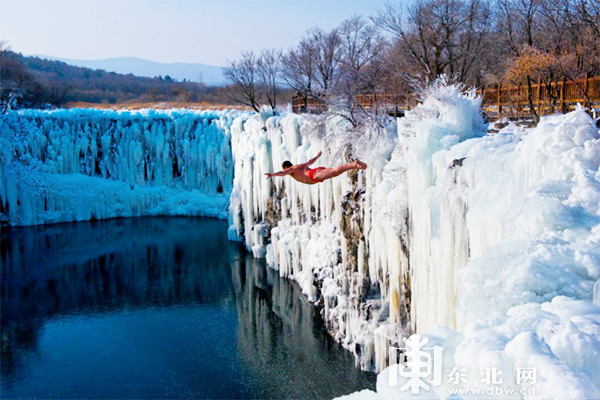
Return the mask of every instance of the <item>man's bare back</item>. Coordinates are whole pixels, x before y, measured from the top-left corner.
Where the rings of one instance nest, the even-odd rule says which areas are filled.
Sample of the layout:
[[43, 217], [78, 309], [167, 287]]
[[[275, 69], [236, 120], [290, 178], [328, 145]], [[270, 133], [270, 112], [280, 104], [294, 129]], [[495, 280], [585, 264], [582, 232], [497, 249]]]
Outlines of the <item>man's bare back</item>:
[[288, 161], [283, 163], [283, 171], [275, 173], [266, 173], [267, 177], [271, 178], [275, 176], [282, 176], [289, 175], [294, 179], [299, 182], [311, 185], [330, 179], [350, 170], [357, 169], [363, 170], [367, 168], [366, 164], [360, 161], [356, 161], [332, 168], [326, 168], [320, 167], [312, 169], [308, 167], [317, 161], [323, 152], [319, 152], [317, 156], [310, 160], [306, 163], [297, 165], [293, 165]]

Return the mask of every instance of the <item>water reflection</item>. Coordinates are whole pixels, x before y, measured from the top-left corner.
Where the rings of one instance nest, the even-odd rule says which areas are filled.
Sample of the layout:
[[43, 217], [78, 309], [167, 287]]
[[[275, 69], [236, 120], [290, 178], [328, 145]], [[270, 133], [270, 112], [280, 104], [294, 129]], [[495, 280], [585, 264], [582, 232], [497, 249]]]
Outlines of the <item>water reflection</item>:
[[4, 229], [1, 236], [0, 257], [1, 266], [2, 398], [293, 398], [329, 398], [373, 386], [373, 377], [357, 370], [350, 355], [330, 340], [323, 329], [313, 307], [304, 300], [297, 287], [282, 279], [247, 254], [240, 245], [226, 241], [226, 223], [216, 220], [156, 217], [112, 220], [25, 228]]

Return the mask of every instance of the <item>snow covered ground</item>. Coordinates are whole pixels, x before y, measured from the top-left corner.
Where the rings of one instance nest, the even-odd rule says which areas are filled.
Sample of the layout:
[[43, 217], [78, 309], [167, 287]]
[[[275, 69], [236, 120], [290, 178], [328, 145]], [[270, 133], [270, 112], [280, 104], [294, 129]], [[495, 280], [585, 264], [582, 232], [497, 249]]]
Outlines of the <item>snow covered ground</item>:
[[[428, 185], [415, 197], [420, 202], [409, 209], [424, 208], [424, 216], [415, 221], [413, 228], [424, 229], [423, 237], [412, 241], [411, 254], [430, 244], [419, 262], [411, 263], [413, 296], [428, 296], [422, 301], [416, 300], [416, 329], [428, 340], [427, 347], [440, 346], [444, 349], [442, 384], [421, 397], [443, 399], [454, 393], [466, 398], [490, 397], [489, 392], [500, 398], [591, 399], [600, 397], [600, 145], [597, 125], [582, 109], [565, 115], [544, 117], [536, 128], [526, 130], [510, 125], [497, 134], [468, 140], [458, 140], [440, 149], [437, 144], [452, 134], [443, 111], [434, 119], [413, 116], [414, 135], [406, 140], [403, 162], [410, 162], [409, 154], [419, 150], [417, 165], [406, 165], [409, 185], [410, 175], [423, 166], [428, 166]], [[365, 392], [346, 397], [354, 399], [381, 398], [411, 398], [410, 391], [402, 390], [408, 379], [400, 377], [396, 385], [390, 385], [389, 375], [398, 376], [397, 367], [392, 366], [379, 375], [377, 395]], [[535, 383], [518, 381], [518, 368], [535, 370]], [[482, 373], [490, 370], [501, 371], [502, 384], [492, 385]], [[464, 373], [464, 381], [456, 382], [449, 377], [455, 367]], [[462, 160], [459, 166], [450, 167], [454, 160]], [[433, 149], [427, 155], [422, 149]]]
[[[511, 125], [490, 136], [479, 114], [480, 99], [451, 86], [440, 84], [431, 88], [421, 105], [397, 121], [396, 135], [381, 135], [373, 142], [378, 151], [355, 145], [358, 155], [371, 165], [356, 177], [343, 176], [312, 186], [297, 184], [288, 177], [268, 181], [262, 174], [280, 169], [281, 161], [304, 162], [322, 150], [324, 155], [315, 166], [330, 166], [338, 149], [341, 123], [315, 124], [308, 118], [295, 115], [272, 117], [266, 111], [231, 127], [235, 173], [230, 212], [230, 237], [244, 240], [248, 248], [286, 276], [298, 281], [309, 298], [321, 306], [331, 334], [355, 354], [362, 368], [380, 371], [377, 393], [360, 392], [349, 398], [411, 398], [410, 391], [402, 390], [408, 378], [399, 377], [397, 385], [389, 385], [389, 376], [399, 372], [388, 366], [389, 346], [406, 348], [403, 339], [412, 336], [429, 339], [426, 347], [443, 347], [443, 380], [424, 396], [430, 398], [465, 397], [488, 397], [489, 390], [499, 398], [600, 398], [600, 141], [595, 121], [582, 110], [544, 118], [536, 128], [524, 129]], [[535, 382], [518, 380], [517, 369], [535, 370]], [[456, 383], [451, 377], [454, 367], [462, 374]], [[493, 371], [499, 380], [482, 380]]]
[[230, 124], [242, 113], [233, 111], [190, 111], [180, 110], [164, 111], [144, 110], [133, 112], [83, 109], [49, 111], [28, 110], [0, 115], [0, 216], [13, 225], [29, 225], [45, 223], [146, 215], [194, 215], [226, 217], [233, 176], [230, 142]]

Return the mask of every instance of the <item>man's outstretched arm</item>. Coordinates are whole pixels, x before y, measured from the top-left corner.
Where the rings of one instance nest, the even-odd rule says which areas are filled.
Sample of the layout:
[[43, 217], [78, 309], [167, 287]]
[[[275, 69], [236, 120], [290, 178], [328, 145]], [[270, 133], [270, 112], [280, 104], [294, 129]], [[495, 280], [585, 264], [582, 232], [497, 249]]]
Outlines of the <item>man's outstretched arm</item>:
[[304, 165], [308, 166], [311, 165], [316, 162], [318, 158], [322, 155], [322, 151], [320, 151], [315, 157], [311, 159], [306, 163]]
[[322, 155], [322, 151], [320, 151], [315, 157], [311, 159], [307, 162], [302, 164], [294, 165], [292, 168], [300, 169], [304, 167], [307, 167], [315, 163], [320, 156]]
[[288, 175], [293, 172], [291, 167], [289, 169], [282, 171], [274, 173], [266, 173], [265, 175], [269, 178], [271, 178], [275, 176], [284, 176]]

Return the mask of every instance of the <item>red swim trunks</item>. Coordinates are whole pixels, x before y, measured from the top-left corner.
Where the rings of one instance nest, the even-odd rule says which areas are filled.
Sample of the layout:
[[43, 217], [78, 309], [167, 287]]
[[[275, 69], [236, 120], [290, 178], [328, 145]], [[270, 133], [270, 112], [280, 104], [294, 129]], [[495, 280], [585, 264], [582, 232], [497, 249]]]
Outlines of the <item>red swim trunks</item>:
[[317, 170], [324, 169], [326, 169], [323, 167], [316, 167], [318, 168], [310, 169], [309, 170], [309, 176], [311, 180], [315, 183], [319, 183], [324, 181], [321, 180], [315, 180], [314, 178], [314, 174]]

